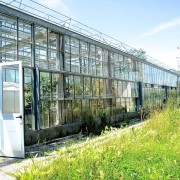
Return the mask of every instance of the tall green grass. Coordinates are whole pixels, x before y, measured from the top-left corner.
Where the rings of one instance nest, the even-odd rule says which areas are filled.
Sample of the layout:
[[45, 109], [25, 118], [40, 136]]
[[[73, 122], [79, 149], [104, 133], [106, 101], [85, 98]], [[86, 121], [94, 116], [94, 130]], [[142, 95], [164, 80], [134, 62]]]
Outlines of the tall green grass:
[[109, 132], [105, 132], [99, 137], [93, 139], [89, 139], [85, 142], [61, 148], [57, 151], [56, 157], [53, 161], [48, 160], [37, 163], [35, 162], [30, 165], [27, 169], [20, 173], [16, 174], [17, 179], [62, 179], [66, 180], [71, 179], [135, 179], [180, 179], [180, 109], [175, 104], [171, 103], [160, 112], [154, 112], [150, 119], [138, 125], [117, 130], [118, 129], [113, 129]]

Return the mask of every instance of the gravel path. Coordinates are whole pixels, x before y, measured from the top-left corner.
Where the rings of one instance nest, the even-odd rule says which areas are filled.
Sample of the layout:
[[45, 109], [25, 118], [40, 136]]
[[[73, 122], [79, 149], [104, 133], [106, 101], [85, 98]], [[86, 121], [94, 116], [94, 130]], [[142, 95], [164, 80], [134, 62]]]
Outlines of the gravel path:
[[13, 177], [8, 175], [7, 173], [12, 172], [8, 170], [10, 170], [9, 166], [13, 164], [13, 163], [18, 161], [20, 159], [14, 158], [12, 158], [0, 157], [0, 179], [3, 180], [7, 180], [5, 179], [10, 180], [16, 179]]

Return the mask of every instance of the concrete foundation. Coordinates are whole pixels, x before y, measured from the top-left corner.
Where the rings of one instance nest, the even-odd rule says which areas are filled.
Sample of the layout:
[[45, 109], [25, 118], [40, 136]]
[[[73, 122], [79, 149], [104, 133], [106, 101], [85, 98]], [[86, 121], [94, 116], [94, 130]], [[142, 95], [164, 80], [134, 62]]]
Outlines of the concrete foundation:
[[[77, 123], [68, 124], [54, 127], [45, 129], [37, 130], [39, 131], [29, 131], [25, 132], [25, 146], [28, 146], [36, 143], [40, 143], [44, 142], [58, 138], [67, 136], [73, 134], [79, 133], [81, 130], [82, 122], [75, 122]], [[123, 121], [127, 119], [127, 118], [129, 119], [134, 118], [138, 116], [138, 113], [136, 112], [132, 112], [128, 113], [125, 113], [111, 117], [111, 121], [113, 122], [116, 121]], [[100, 119], [98, 119], [98, 123], [101, 124]]]
[[76, 123], [75, 123], [63, 125], [50, 128], [38, 130], [39, 131], [29, 131], [25, 132], [25, 146], [28, 146], [36, 143], [40, 143], [44, 142], [58, 138], [67, 136], [71, 134], [75, 134], [79, 132], [80, 132], [82, 123], [80, 122]]

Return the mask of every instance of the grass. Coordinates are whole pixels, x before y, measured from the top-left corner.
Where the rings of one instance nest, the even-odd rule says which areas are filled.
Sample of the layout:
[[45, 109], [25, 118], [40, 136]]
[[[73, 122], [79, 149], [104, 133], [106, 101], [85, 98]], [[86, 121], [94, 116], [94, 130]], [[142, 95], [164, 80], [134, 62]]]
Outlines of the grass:
[[19, 179], [61, 179], [65, 180], [72, 179], [76, 180], [77, 179], [132, 179], [180, 179], [180, 109], [172, 103], [160, 112], [154, 112], [151, 118], [144, 122], [138, 125], [121, 129], [113, 129], [110, 131], [106, 131], [100, 136], [92, 139], [88, 139], [84, 142], [74, 144], [58, 149], [56, 153], [56, 157], [52, 160], [43, 160], [39, 162], [34, 162], [28, 167], [15, 175]]

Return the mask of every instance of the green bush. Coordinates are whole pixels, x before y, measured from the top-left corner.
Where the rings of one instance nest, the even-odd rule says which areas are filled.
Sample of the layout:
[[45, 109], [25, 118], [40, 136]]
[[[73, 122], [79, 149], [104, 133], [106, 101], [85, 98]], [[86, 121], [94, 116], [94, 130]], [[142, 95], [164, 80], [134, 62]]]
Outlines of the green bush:
[[100, 134], [99, 129], [100, 126], [97, 121], [93, 116], [89, 115], [84, 121], [82, 127], [82, 133], [88, 136], [91, 134]]

